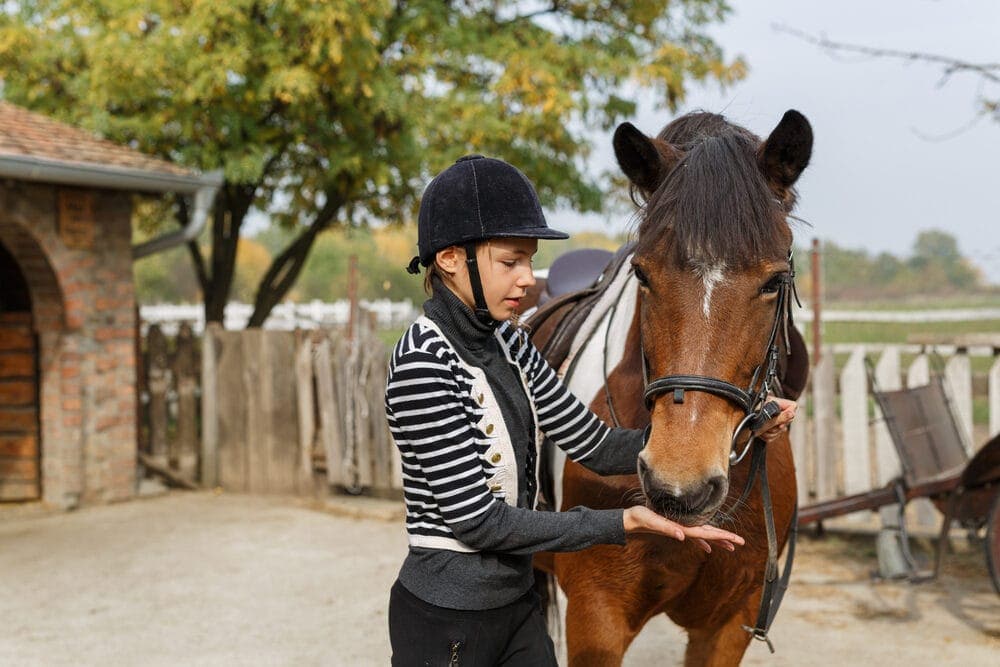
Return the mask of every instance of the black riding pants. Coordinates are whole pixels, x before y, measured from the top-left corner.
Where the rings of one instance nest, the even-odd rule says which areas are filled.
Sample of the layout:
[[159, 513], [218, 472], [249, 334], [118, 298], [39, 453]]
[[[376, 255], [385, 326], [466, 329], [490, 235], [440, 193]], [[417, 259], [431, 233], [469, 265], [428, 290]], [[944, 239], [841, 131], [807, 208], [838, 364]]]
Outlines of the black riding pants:
[[461, 666], [492, 667], [500, 665], [532, 667], [553, 667], [557, 665], [553, 644], [547, 633], [537, 594], [531, 591], [514, 602], [499, 608], [486, 610], [453, 610], [432, 605], [416, 597], [397, 581], [390, 590], [389, 627], [392, 650], [392, 666], [397, 667], [444, 667]]

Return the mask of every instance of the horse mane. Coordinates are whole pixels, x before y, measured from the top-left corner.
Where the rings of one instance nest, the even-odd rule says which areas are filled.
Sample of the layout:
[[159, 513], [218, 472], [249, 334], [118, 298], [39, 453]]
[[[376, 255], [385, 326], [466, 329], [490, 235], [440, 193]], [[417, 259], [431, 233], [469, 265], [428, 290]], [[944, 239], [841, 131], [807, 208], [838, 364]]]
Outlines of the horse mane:
[[705, 112], [692, 112], [674, 120], [661, 131], [657, 138], [679, 148], [684, 155], [643, 205], [643, 215], [638, 228], [638, 252], [652, 250], [669, 230], [673, 237], [674, 260], [681, 265], [692, 262], [717, 264], [721, 263], [732, 268], [744, 268], [768, 258], [783, 257], [788, 251], [788, 231], [783, 222], [787, 212], [770, 188], [758, 163], [757, 154], [761, 139], [748, 130], [730, 122], [721, 115]]

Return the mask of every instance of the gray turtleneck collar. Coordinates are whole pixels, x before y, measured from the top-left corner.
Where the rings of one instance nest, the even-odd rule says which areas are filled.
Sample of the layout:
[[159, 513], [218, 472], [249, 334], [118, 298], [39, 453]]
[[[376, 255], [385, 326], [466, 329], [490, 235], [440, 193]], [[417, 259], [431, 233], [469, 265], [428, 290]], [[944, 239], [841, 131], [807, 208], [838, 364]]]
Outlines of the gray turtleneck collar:
[[[439, 326], [455, 347], [457, 352], [467, 361], [479, 366], [484, 348], [491, 349], [495, 346], [489, 343], [493, 339], [495, 329], [501, 323], [494, 321], [490, 324], [482, 323], [475, 315], [472, 309], [461, 300], [459, 296], [446, 286], [438, 276], [432, 276], [433, 296], [423, 304], [424, 313]], [[473, 353], [473, 359], [469, 358], [469, 352]]]

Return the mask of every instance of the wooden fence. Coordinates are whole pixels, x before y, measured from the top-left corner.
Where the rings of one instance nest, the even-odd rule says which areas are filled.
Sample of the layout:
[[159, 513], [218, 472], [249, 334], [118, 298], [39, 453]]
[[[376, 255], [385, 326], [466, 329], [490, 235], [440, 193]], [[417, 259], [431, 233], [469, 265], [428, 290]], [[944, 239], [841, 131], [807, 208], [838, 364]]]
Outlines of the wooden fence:
[[140, 375], [145, 416], [140, 443], [141, 461], [175, 481], [199, 482], [203, 486], [258, 493], [324, 494], [329, 487], [397, 496], [402, 487], [397, 453], [389, 435], [382, 405], [388, 350], [373, 334], [363, 331], [351, 339], [341, 330], [264, 331], [260, 330], [227, 331], [210, 324], [199, 345], [189, 327], [182, 326], [173, 344], [152, 324], [146, 337], [144, 372]]
[[138, 431], [140, 460], [148, 467], [192, 484], [197, 475], [200, 440], [198, 432], [198, 386], [200, 378], [198, 351], [198, 344], [189, 325], [183, 324], [171, 342], [157, 324], [150, 327], [145, 337], [138, 376], [141, 418]]
[[[825, 348], [817, 365], [812, 369], [809, 391], [793, 432], [793, 445], [798, 477], [800, 505], [866, 491], [883, 486], [900, 473], [900, 464], [880, 411], [871, 399], [865, 363], [866, 355], [874, 366], [875, 381], [881, 389], [890, 390], [927, 384], [932, 372], [942, 372], [952, 406], [965, 433], [967, 450], [971, 455], [1000, 429], [1000, 349], [993, 347], [974, 349], [952, 346], [884, 345], [875, 346], [841, 345], [836, 348]], [[926, 499], [913, 502], [909, 519], [919, 526], [929, 527], [938, 525], [938, 514]], [[986, 356], [988, 371], [974, 375], [972, 360], [973, 356]], [[974, 405], [978, 405], [980, 415], [987, 414], [986, 420], [974, 421]], [[838, 372], [835, 368], [835, 357], [848, 356]], [[861, 512], [850, 520], [863, 521], [870, 519]]]
[[[168, 467], [183, 478], [205, 485], [247, 492], [312, 494], [333, 488], [398, 495], [402, 487], [398, 453], [389, 436], [382, 405], [388, 351], [371, 333], [348, 338], [342, 330], [226, 331], [212, 324], [200, 342], [183, 326], [171, 345], [154, 324], [146, 338], [145, 422], [141, 447], [151, 462]], [[944, 374], [953, 405], [965, 429], [970, 454], [1000, 430], [1000, 346], [979, 349], [906, 345], [844, 345], [825, 349], [811, 377], [793, 433], [801, 505], [882, 487], [899, 472], [899, 462], [870, 394], [863, 358], [871, 358], [879, 386], [888, 389], [925, 384], [937, 365]], [[932, 526], [938, 518], [929, 503], [917, 501], [911, 512], [916, 525]], [[975, 363], [980, 372], [973, 373], [972, 359], [978, 355], [989, 359]]]
[[[289, 332], [257, 330], [230, 332], [211, 324], [204, 335], [202, 362], [202, 484], [241, 491], [267, 493], [311, 493], [328, 485], [356, 492], [366, 488], [381, 492], [401, 489], [400, 468], [382, 409], [387, 356], [384, 345], [370, 334], [350, 338], [338, 331], [318, 330]], [[316, 471], [326, 474], [316, 480]]]

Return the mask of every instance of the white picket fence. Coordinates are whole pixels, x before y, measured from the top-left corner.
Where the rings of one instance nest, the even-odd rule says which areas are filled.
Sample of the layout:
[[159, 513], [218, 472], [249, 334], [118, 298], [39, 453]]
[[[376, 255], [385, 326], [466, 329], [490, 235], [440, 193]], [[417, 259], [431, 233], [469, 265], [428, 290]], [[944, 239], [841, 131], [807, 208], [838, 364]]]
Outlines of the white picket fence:
[[[808, 399], [812, 411], [793, 432], [793, 445], [798, 476], [800, 505], [868, 491], [883, 486], [900, 473], [899, 460], [879, 409], [871, 402], [865, 363], [866, 354], [874, 365], [875, 381], [881, 390], [891, 390], [928, 384], [931, 373], [941, 364], [946, 389], [965, 436], [965, 443], [970, 456], [1000, 430], [1000, 357], [993, 346], [960, 348], [953, 345], [926, 346], [910, 345], [859, 345], [827, 346], [812, 371]], [[984, 424], [973, 424], [974, 385], [971, 358], [980, 354], [991, 358], [985, 397], [988, 405], [988, 421]], [[910, 521], [921, 527], [938, 526], [939, 516], [928, 501], [912, 502]], [[834, 352], [849, 353], [849, 357], [837, 376], [834, 367]], [[903, 355], [915, 356], [904, 368]], [[855, 516], [855, 520], [869, 520], [864, 516]]]
[[[926, 322], [1000, 320], [1000, 308], [970, 308], [902, 311], [825, 310], [822, 316], [824, 322]], [[276, 330], [312, 329], [343, 325], [349, 321], [350, 301], [323, 302], [315, 300], [299, 304], [287, 302], [276, 305], [264, 325], [263, 329]], [[204, 329], [204, 310], [201, 304], [157, 304], [140, 306], [140, 314], [144, 325], [159, 324], [166, 335], [175, 335], [181, 322], [188, 322], [196, 334], [200, 335]], [[380, 328], [398, 328], [406, 326], [419, 314], [417, 305], [408, 299], [400, 301], [381, 300], [360, 300], [361, 310], [373, 313]], [[254, 310], [251, 304], [234, 302], [227, 305], [224, 312], [224, 329], [229, 330], [243, 329]], [[811, 322], [813, 314], [807, 303], [802, 309], [796, 309], [795, 318], [798, 323]], [[535, 272], [537, 276], [546, 272], [541, 270]]]
[[[317, 329], [346, 325], [350, 316], [350, 303], [347, 299], [334, 302], [283, 303], [276, 306], [266, 321], [263, 328], [269, 330]], [[145, 325], [158, 323], [165, 334], [174, 336], [181, 322], [189, 323], [197, 336], [204, 331], [204, 307], [199, 304], [154, 304], [140, 307], [140, 317]], [[373, 314], [379, 328], [399, 328], [408, 325], [418, 315], [417, 310], [411, 300], [395, 301], [382, 299], [372, 301], [360, 300], [360, 310]], [[224, 313], [224, 330], [243, 330], [253, 311], [253, 305], [234, 302], [227, 304]]]

